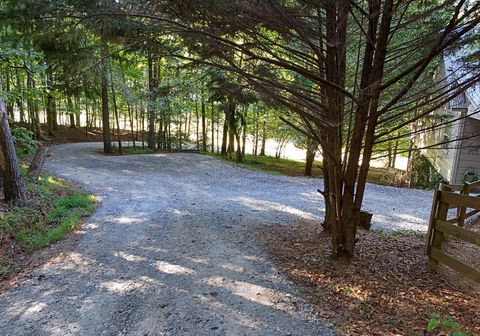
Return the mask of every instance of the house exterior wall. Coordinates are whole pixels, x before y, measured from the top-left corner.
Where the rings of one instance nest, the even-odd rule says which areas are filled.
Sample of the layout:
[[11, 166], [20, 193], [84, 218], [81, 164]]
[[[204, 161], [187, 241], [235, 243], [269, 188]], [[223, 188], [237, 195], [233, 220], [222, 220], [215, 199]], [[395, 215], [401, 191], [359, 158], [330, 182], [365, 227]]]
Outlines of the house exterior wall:
[[[421, 148], [431, 146], [431, 148], [422, 149], [421, 152], [432, 164], [437, 171], [447, 180], [453, 182], [454, 175], [453, 177], [458, 145], [457, 142], [450, 142], [455, 139], [458, 139], [462, 126], [461, 120], [446, 125], [424, 133], [419, 136], [419, 140], [416, 145]], [[460, 114], [445, 107], [434, 112], [428, 121], [425, 121], [421, 128], [426, 128], [458, 118]], [[441, 144], [448, 141], [450, 143]]]
[[454, 178], [452, 181], [453, 183], [460, 184], [464, 182], [464, 175], [467, 170], [471, 169], [476, 171], [478, 178], [480, 178], [480, 120], [472, 118], [466, 118], [463, 130], [463, 137], [469, 137], [473, 135], [478, 135], [471, 138], [462, 140], [461, 143], [461, 148], [459, 151], [458, 164]]
[[[470, 168], [480, 168], [480, 159], [477, 155], [477, 151], [468, 148], [462, 149], [465, 145], [464, 140], [460, 140], [466, 135], [470, 135], [473, 131], [480, 132], [475, 119], [469, 118], [463, 118], [467, 113], [471, 113], [470, 108], [471, 103], [465, 92], [453, 98], [450, 102], [436, 110], [427, 118], [423, 119], [420, 128], [424, 128], [433, 127], [437, 125], [442, 125], [418, 135], [415, 140], [415, 145], [420, 148], [429, 147], [420, 151], [426, 157], [427, 157], [437, 171], [447, 180], [452, 183], [463, 183], [463, 176], [466, 170]], [[444, 58], [437, 68], [434, 74], [434, 81], [443, 88], [448, 86], [447, 80], [449, 71]], [[475, 144], [480, 144], [480, 137], [472, 138], [468, 143], [470, 147]], [[446, 123], [451, 120], [452, 122]]]

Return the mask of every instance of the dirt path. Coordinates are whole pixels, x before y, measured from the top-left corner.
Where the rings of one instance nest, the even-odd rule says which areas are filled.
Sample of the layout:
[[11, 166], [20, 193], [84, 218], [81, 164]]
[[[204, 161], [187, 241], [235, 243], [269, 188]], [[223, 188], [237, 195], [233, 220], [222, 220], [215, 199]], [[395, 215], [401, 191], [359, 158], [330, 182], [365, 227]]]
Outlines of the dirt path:
[[[322, 202], [315, 190], [319, 187], [319, 180], [278, 176], [238, 168], [202, 155], [181, 153], [117, 157], [107, 157], [97, 154], [101, 144], [86, 143], [63, 145], [53, 148], [55, 156], [48, 161], [47, 168], [57, 175], [80, 183], [102, 198], [101, 206], [82, 229], [86, 232], [74, 250], [57, 257], [33, 271], [29, 279], [0, 296], [0, 334], [5, 335], [332, 335], [331, 331], [316, 319], [311, 307], [298, 297], [298, 293], [275, 269], [255, 243], [252, 229], [262, 225], [285, 224], [304, 219], [320, 219]], [[374, 218], [374, 226], [424, 229], [430, 202], [430, 192], [408, 191], [370, 185], [366, 203], [382, 210]], [[393, 210], [407, 191], [409, 203], [400, 212]]]

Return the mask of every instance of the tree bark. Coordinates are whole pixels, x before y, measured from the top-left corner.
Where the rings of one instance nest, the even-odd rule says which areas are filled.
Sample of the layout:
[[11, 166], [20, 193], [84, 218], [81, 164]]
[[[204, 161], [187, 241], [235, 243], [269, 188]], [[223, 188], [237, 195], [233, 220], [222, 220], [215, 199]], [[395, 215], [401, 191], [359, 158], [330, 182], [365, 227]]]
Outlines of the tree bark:
[[318, 147], [318, 143], [310, 139], [308, 139], [306, 154], [306, 160], [304, 174], [306, 176], [313, 176], [313, 171], [312, 173], [313, 165], [314, 161]]
[[395, 168], [396, 164], [396, 160], [398, 152], [399, 141], [397, 139], [395, 142], [394, 150], [393, 148], [392, 163], [392, 168], [396, 169]]
[[28, 173], [28, 175], [32, 178], [36, 180], [40, 175], [43, 167], [48, 155], [48, 148], [45, 146], [39, 146], [29, 166]]
[[245, 154], [246, 144], [247, 136], [246, 131], [247, 133], [247, 111], [246, 107], [244, 113], [241, 117], [242, 127], [242, 148], [241, 152], [242, 160], [243, 161]]
[[67, 100], [69, 119], [69, 127], [72, 128], [76, 128], [75, 118], [75, 114], [73, 111], [74, 108], [72, 100], [70, 95], [67, 96]]
[[[33, 133], [35, 139], [39, 140], [43, 139], [43, 135], [42, 135], [40, 123], [39, 114], [38, 102], [34, 99], [30, 99], [28, 103], [29, 107], [29, 111], [31, 124], [31, 129]], [[34, 81], [33, 74], [27, 69], [27, 85], [31, 90], [35, 90], [36, 86], [35, 79]]]
[[227, 155], [229, 159], [232, 159], [234, 150], [235, 150], [235, 136], [236, 132], [235, 117], [236, 108], [234, 103], [230, 100], [227, 104], [228, 114], [228, 140]]
[[259, 114], [258, 110], [256, 110], [255, 115], [254, 134], [254, 141], [252, 153], [255, 156], [257, 156], [258, 152], [259, 134]]
[[[4, 197], [5, 201], [14, 203], [19, 205], [23, 205], [27, 203], [27, 192], [23, 180], [21, 176], [12, 135], [10, 129], [6, 107], [2, 96], [0, 94], [0, 167], [3, 173], [4, 179]], [[0, 75], [0, 92], [2, 92], [1, 73]]]
[[198, 107], [198, 99], [196, 99], [195, 102], [195, 109], [196, 127], [196, 149], [198, 150], [200, 147], [200, 128], [199, 130], [200, 125], [199, 125], [200, 123]]
[[229, 114], [228, 109], [225, 105], [224, 108], [224, 120], [222, 137], [221, 154], [222, 156], [226, 156], [227, 154], [227, 145], [228, 131], [229, 133], [228, 126], [228, 121], [229, 119], [228, 112]]
[[148, 144], [148, 148], [155, 149], [155, 119], [154, 98], [155, 90], [157, 86], [154, 70], [154, 63], [152, 55], [149, 52], [148, 57], [148, 101], [147, 105], [148, 121], [149, 125], [148, 130], [148, 136], [147, 140]]
[[108, 73], [109, 75], [108, 66], [108, 48], [105, 41], [102, 44], [102, 59], [103, 57], [102, 66], [101, 87], [102, 109], [102, 121], [103, 135], [104, 153], [112, 153], [112, 146], [110, 136], [110, 118], [108, 90], [109, 86], [109, 82]]
[[207, 138], [206, 119], [206, 108], [205, 103], [203, 98], [202, 96], [201, 105], [201, 109], [202, 129], [202, 151], [206, 152], [207, 150]]
[[81, 112], [80, 103], [80, 99], [77, 95], [75, 98], [75, 108], [76, 106], [75, 120], [76, 126], [80, 128], [81, 126]]
[[262, 124], [262, 138], [261, 145], [260, 156], [265, 156], [266, 144], [267, 131], [266, 128], [266, 121], [264, 120]]
[[[13, 121], [14, 119], [14, 114], [13, 103], [11, 102], [6, 102], [6, 109], [8, 117]], [[6, 76], [6, 91], [9, 92], [10, 90], [10, 83], [11, 79], [10, 72], [7, 71]]]
[[215, 127], [214, 108], [214, 102], [212, 98], [211, 105], [211, 148], [212, 154], [215, 150]]
[[112, 101], [114, 109], [114, 115], [117, 127], [117, 138], [119, 149], [119, 154], [122, 154], [122, 146], [120, 130], [119, 118], [116, 100], [116, 95], [113, 83], [111, 85]]
[[53, 80], [51, 75], [47, 76], [46, 100], [47, 127], [48, 135], [50, 136], [54, 136], [54, 133], [57, 127], [56, 124], [56, 106], [54, 97], [52, 93]]

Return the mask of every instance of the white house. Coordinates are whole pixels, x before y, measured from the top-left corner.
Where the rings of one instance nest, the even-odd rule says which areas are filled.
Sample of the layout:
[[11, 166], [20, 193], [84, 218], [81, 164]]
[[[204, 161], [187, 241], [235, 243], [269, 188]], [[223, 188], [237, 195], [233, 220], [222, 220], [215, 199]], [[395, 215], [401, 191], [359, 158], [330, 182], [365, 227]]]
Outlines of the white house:
[[[421, 153], [426, 156], [440, 174], [452, 184], [461, 184], [467, 181], [472, 181], [480, 179], [480, 89], [478, 85], [468, 89], [450, 101], [444, 106], [433, 113], [425, 123], [431, 126], [440, 125], [433, 130], [423, 133], [418, 136], [416, 143], [419, 148], [431, 146], [431, 148], [422, 149]], [[461, 67], [456, 57], [443, 57], [435, 74], [435, 78], [438, 83], [450, 85], [455, 84], [462, 72], [457, 70]]]

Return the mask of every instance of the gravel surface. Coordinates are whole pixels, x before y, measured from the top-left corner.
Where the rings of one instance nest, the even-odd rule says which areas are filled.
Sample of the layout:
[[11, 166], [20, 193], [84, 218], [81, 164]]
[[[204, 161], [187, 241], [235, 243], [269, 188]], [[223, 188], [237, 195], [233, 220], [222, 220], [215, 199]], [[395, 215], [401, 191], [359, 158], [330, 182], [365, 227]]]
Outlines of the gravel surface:
[[[101, 199], [101, 206], [83, 227], [84, 235], [74, 250], [60, 255], [33, 271], [30, 278], [0, 296], [0, 335], [333, 335], [332, 331], [315, 318], [313, 307], [302, 300], [292, 285], [275, 269], [255, 242], [252, 230], [262, 225], [285, 224], [304, 219], [321, 219], [324, 202], [315, 189], [321, 188], [321, 180], [273, 175], [236, 167], [203, 155], [186, 153], [120, 156], [103, 156], [98, 154], [101, 143], [60, 145], [52, 149], [54, 156], [47, 161], [47, 169], [58, 176], [80, 183]], [[374, 212], [373, 227], [394, 230], [404, 229], [425, 230], [431, 202], [431, 192], [368, 185], [364, 207]]]

